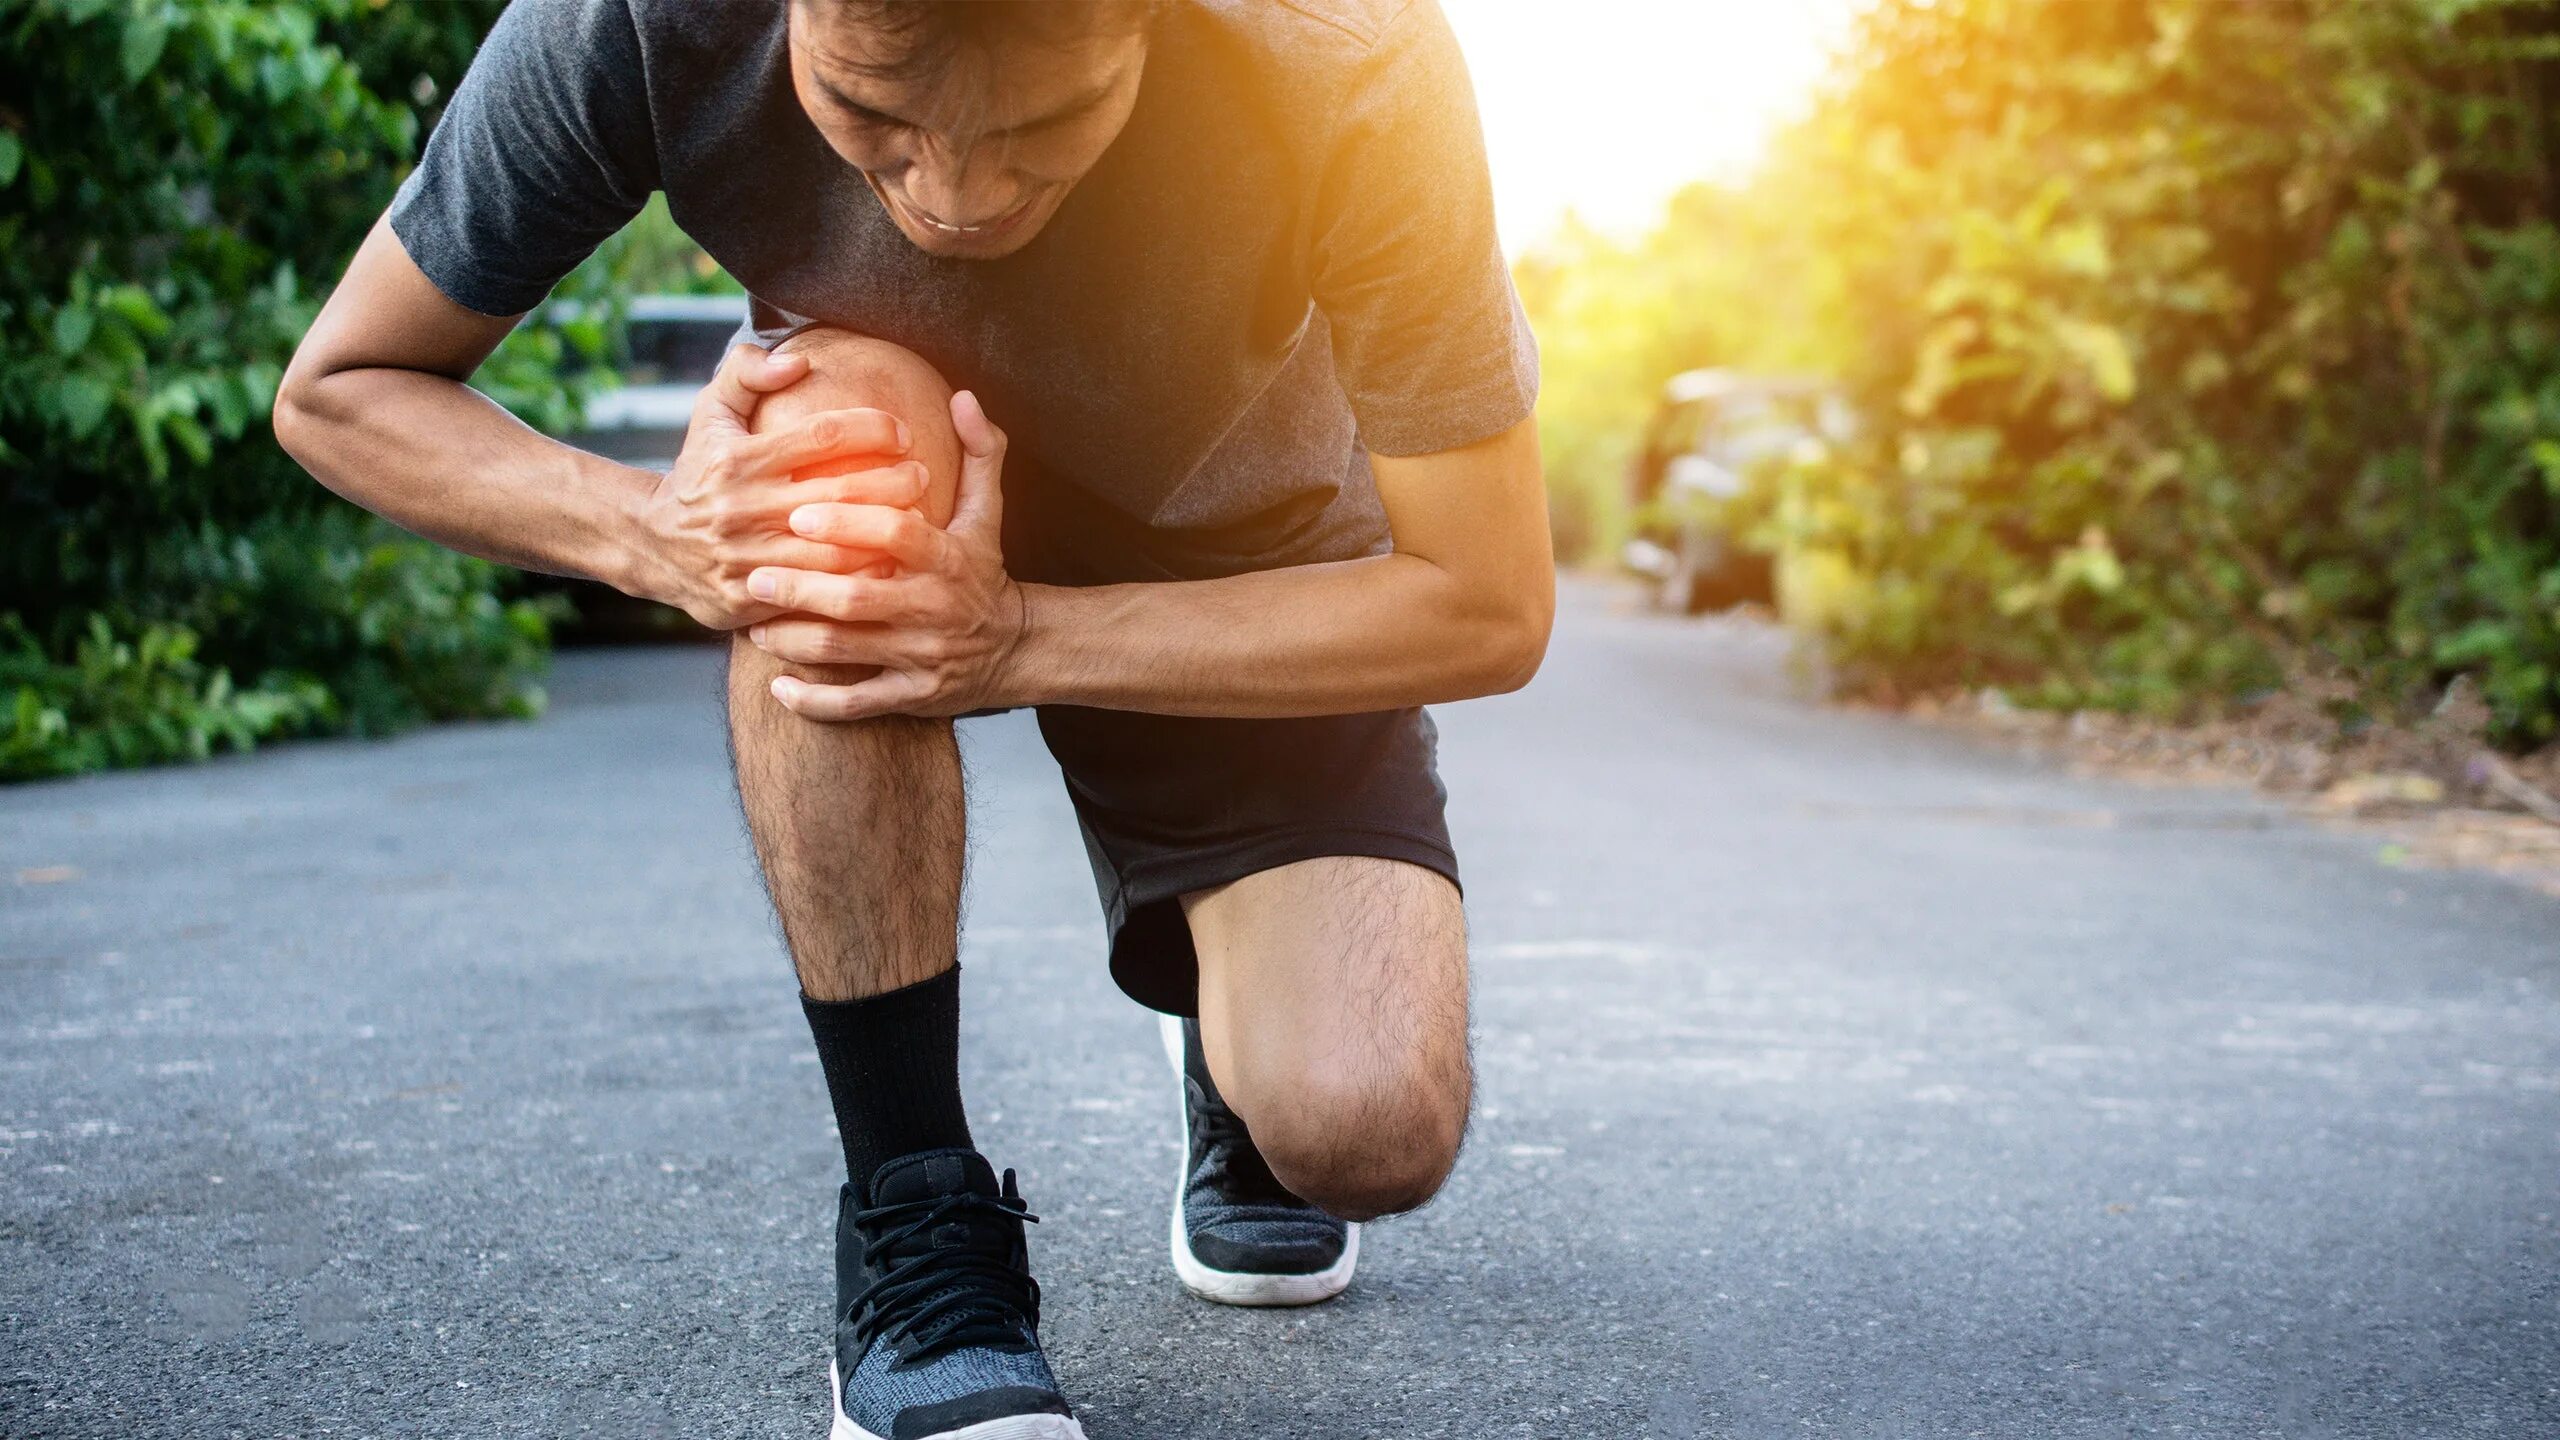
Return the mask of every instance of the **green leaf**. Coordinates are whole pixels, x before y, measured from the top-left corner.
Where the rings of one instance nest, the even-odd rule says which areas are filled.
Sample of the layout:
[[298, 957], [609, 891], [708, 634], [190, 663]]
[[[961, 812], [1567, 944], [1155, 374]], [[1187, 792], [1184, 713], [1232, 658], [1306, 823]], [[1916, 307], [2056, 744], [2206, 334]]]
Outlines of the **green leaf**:
[[201, 466], [210, 461], [212, 453], [212, 441], [204, 426], [191, 414], [180, 413], [168, 416], [165, 421], [166, 430], [196, 465]]
[[2091, 276], [2104, 276], [2110, 271], [2111, 257], [2104, 231], [2095, 222], [2079, 221], [2059, 227], [2053, 232], [2049, 247], [2054, 263], [2066, 273]]
[[22, 143], [14, 131], [0, 128], [0, 187], [4, 187], [11, 183], [19, 172], [24, 154]]
[[2560, 497], [2560, 440], [2543, 439], [2533, 442], [2528, 451], [2532, 461], [2541, 472], [2545, 484], [2555, 497]]
[[161, 417], [148, 409], [137, 409], [134, 415], [134, 434], [143, 451], [145, 466], [148, 474], [155, 480], [165, 479], [169, 472], [168, 458]]
[[155, 4], [137, 8], [128, 21], [122, 38], [121, 59], [126, 81], [130, 84], [139, 81], [157, 65], [167, 43], [171, 16], [164, 7]]
[[121, 285], [109, 289], [100, 296], [100, 303], [143, 335], [156, 339], [168, 332], [171, 322], [165, 311], [138, 285]]
[[95, 313], [84, 305], [74, 303], [57, 310], [52, 325], [52, 343], [58, 353], [67, 357], [78, 355], [87, 345], [94, 331]]
[[86, 373], [73, 372], [56, 376], [45, 389], [54, 412], [75, 438], [84, 439], [96, 431], [113, 402], [113, 391], [104, 381]]
[[2095, 322], [2061, 321], [2055, 323], [2056, 338], [2089, 368], [2092, 379], [2103, 396], [2119, 404], [2131, 399], [2137, 387], [2129, 344], [2121, 331], [2111, 326]]

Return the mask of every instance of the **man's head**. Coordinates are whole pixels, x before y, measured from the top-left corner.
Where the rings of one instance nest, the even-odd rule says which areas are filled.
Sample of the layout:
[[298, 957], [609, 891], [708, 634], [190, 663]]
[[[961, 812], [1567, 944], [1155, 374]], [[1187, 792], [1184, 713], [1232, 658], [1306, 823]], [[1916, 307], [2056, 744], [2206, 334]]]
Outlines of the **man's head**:
[[928, 254], [988, 260], [1015, 252], [1035, 236], [1116, 137], [1135, 104], [1146, 50], [1149, 6], [1143, 0], [792, 0], [789, 35], [793, 83], [802, 106], [834, 151], [862, 172], [901, 231]]

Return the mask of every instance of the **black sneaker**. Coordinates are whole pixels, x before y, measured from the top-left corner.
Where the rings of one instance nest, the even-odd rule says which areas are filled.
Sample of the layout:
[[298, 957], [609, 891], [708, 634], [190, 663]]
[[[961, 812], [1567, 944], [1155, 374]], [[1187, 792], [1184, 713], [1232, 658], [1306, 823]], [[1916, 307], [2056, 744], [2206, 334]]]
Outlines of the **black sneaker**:
[[1288, 1190], [1278, 1181], [1255, 1146], [1244, 1123], [1220, 1098], [1202, 1057], [1196, 1021], [1162, 1018], [1163, 1040], [1182, 1082], [1186, 1144], [1173, 1205], [1170, 1245], [1174, 1269], [1187, 1290], [1203, 1299], [1238, 1306], [1298, 1306], [1331, 1299], [1349, 1285], [1358, 1257], [1360, 1226], [1331, 1216]]
[[1037, 1341], [1039, 1287], [1029, 1272], [1023, 1226], [1031, 1219], [1008, 1170], [1000, 1183], [986, 1160], [972, 1150], [946, 1149], [900, 1157], [879, 1167], [862, 1198], [849, 1183], [841, 1192], [837, 1236], [837, 1303], [831, 1383], [835, 1394], [831, 1440], [1083, 1440], [1084, 1434], [1058, 1389]]

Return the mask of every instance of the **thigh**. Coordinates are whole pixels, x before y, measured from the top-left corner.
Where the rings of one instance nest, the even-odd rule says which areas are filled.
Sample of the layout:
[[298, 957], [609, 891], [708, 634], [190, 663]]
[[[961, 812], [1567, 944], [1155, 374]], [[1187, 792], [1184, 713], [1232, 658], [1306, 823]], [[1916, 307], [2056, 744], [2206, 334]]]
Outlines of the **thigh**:
[[1464, 1110], [1467, 1091], [1468, 975], [1463, 911], [1457, 886], [1424, 865], [1371, 856], [1328, 856], [1287, 864], [1182, 897], [1198, 958], [1201, 1034], [1213, 1077], [1250, 1122], [1255, 1095], [1319, 1091], [1356, 1101], [1359, 1092], [1423, 1090]]
[[[1351, 856], [1402, 862], [1448, 878], [1445, 908], [1454, 922], [1457, 864], [1447, 830], [1432, 720], [1420, 709], [1280, 719], [1218, 719], [1045, 706], [1038, 721], [1075, 806], [1111, 934], [1111, 973], [1128, 995], [1155, 1009], [1181, 1015], [1198, 1014], [1197, 957], [1184, 897], [1218, 896], [1197, 923], [1252, 940], [1256, 914], [1291, 908], [1300, 885], [1287, 867], [1312, 860]], [[1384, 902], [1403, 903], [1392, 886]]]

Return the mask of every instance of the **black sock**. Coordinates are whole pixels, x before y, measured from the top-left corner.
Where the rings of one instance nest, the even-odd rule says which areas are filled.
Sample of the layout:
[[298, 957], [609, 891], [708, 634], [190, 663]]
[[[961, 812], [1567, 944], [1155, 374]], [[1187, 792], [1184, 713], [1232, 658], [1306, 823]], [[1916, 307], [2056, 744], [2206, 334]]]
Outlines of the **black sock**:
[[888, 1160], [925, 1150], [971, 1147], [958, 1078], [959, 979], [957, 965], [933, 978], [877, 995], [844, 1001], [821, 1001], [802, 996], [838, 1125], [849, 1176], [858, 1187], [867, 1187], [876, 1169]]

